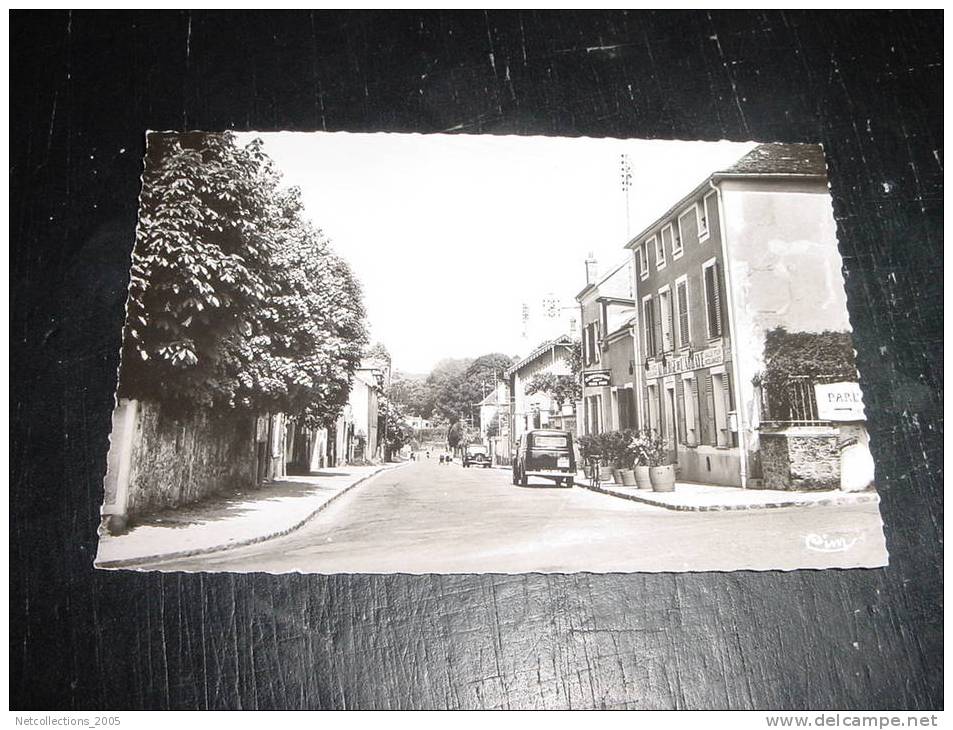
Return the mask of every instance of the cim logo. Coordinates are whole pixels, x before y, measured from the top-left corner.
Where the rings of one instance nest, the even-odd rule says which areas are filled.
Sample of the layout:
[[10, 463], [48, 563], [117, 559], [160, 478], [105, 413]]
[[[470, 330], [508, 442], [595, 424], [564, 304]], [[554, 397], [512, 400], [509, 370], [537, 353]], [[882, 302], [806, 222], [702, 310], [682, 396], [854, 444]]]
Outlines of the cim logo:
[[859, 537], [855, 536], [853, 537], [842, 535], [829, 535], [825, 533], [811, 533], [804, 536], [806, 548], [813, 551], [829, 553], [849, 551], [858, 541]]

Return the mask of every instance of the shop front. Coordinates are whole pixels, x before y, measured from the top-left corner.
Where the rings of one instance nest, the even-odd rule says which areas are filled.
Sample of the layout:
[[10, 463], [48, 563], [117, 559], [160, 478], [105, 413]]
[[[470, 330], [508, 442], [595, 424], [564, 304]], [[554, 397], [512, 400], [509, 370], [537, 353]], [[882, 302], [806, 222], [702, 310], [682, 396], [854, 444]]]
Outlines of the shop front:
[[731, 362], [725, 357], [726, 349], [720, 341], [703, 350], [671, 354], [647, 360], [645, 364], [645, 406], [647, 426], [664, 437], [671, 461], [678, 465], [678, 480], [726, 486], [741, 486], [741, 460], [738, 445], [737, 421], [732, 388]]

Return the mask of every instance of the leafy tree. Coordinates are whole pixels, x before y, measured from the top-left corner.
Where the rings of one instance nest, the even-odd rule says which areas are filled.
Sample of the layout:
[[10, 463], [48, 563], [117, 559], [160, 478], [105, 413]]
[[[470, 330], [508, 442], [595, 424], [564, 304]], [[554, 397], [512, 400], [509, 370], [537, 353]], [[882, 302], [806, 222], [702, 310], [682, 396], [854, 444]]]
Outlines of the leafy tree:
[[384, 362], [389, 366], [392, 364], [392, 358], [388, 350], [385, 345], [379, 342], [377, 342], [365, 349], [364, 356], [366, 359]]
[[431, 391], [428, 404], [431, 415], [439, 419], [452, 423], [466, 414], [468, 409], [461, 408], [461, 398], [459, 392], [459, 386], [463, 375], [471, 363], [471, 359], [446, 359], [437, 363], [427, 378], [426, 383]]
[[463, 423], [458, 420], [449, 428], [447, 436], [447, 442], [451, 451], [454, 451], [464, 443], [465, 439], [465, 431]]
[[431, 416], [433, 395], [431, 388], [422, 379], [404, 374], [396, 370], [392, 375], [391, 382], [388, 392], [388, 397], [402, 408], [408, 414], [427, 418]]
[[456, 361], [458, 365], [454, 372], [444, 379], [440, 385], [435, 396], [434, 409], [437, 414], [452, 423], [459, 418], [469, 419], [472, 414], [475, 426], [479, 426], [479, 412], [476, 406], [493, 388], [497, 378], [502, 376], [502, 372], [514, 362], [509, 356], [498, 353], [491, 353], [477, 358], [471, 361]]
[[381, 415], [381, 424], [384, 436], [385, 461], [391, 460], [393, 454], [398, 452], [414, 438], [414, 431], [407, 422], [401, 407], [386, 396], [381, 396], [378, 401], [379, 411]]
[[526, 394], [531, 395], [541, 391], [550, 397], [558, 409], [562, 409], [564, 404], [569, 403], [575, 411], [576, 404], [582, 397], [581, 372], [582, 368], [581, 347], [579, 342], [573, 342], [570, 350], [569, 357], [570, 374], [556, 374], [549, 372], [537, 373], [529, 382], [526, 387]]
[[273, 283], [273, 296], [257, 313], [253, 336], [242, 342], [236, 355], [241, 365], [237, 388], [228, 396], [242, 405], [303, 416], [310, 425], [322, 425], [334, 419], [347, 399], [354, 370], [359, 366], [366, 338], [359, 286], [344, 261], [331, 253], [327, 240], [304, 220], [299, 193], [293, 189], [283, 202], [284, 218], [275, 224], [285, 223], [286, 229], [276, 228], [273, 234], [283, 239]]
[[826, 331], [822, 332], [789, 332], [781, 326], [766, 332], [764, 350], [764, 372], [755, 377], [755, 384], [762, 386], [770, 417], [775, 420], [787, 420], [797, 413], [798, 384], [805, 384], [813, 391], [812, 384], [845, 381], [854, 381], [858, 379], [852, 338], [849, 332]]
[[346, 263], [332, 252], [327, 239], [306, 220], [298, 189], [281, 189], [279, 175], [257, 140], [245, 146], [237, 145], [233, 134], [154, 134], [149, 137], [123, 346], [122, 394], [204, 406], [217, 405], [261, 411], [280, 410], [322, 423], [334, 417], [345, 400], [366, 339], [360, 288]]

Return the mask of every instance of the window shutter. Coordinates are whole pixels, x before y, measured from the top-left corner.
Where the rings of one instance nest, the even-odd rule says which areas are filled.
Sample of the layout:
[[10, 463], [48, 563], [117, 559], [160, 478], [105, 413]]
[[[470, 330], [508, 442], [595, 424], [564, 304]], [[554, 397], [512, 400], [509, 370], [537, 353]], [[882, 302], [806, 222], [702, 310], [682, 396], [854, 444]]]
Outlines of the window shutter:
[[669, 347], [666, 349], [674, 350], [676, 346], [676, 335], [675, 308], [674, 298], [670, 292], [666, 297], [668, 302], [668, 319], [670, 338]]
[[645, 356], [650, 357], [655, 355], [655, 321], [654, 310], [651, 297], [643, 302], [643, 310], [645, 341]]
[[698, 394], [698, 377], [692, 377], [692, 389], [693, 421], [690, 426], [694, 431], [694, 441], [696, 445], [700, 442], [702, 437], [700, 431], [700, 408]]
[[679, 328], [679, 346], [684, 347], [689, 346], [689, 330], [688, 326], [689, 318], [687, 296], [687, 281], [680, 283], [677, 287], [677, 297]]
[[653, 317], [655, 326], [654, 331], [654, 350], [653, 354], [658, 355], [662, 350], [664, 346], [661, 324], [662, 319], [661, 302], [661, 297], [655, 297], [653, 301], [655, 302], [655, 306], [653, 310]]
[[708, 334], [710, 338], [715, 336], [714, 301], [712, 292], [713, 288], [713, 267], [708, 267], [703, 270], [703, 282], [705, 297], [706, 321], [708, 330]]
[[732, 387], [732, 380], [727, 370], [723, 378], [726, 406], [726, 412], [729, 412], [733, 410], [734, 399]]
[[676, 397], [676, 403], [678, 430], [678, 441], [683, 444], [688, 443], [686, 425], [686, 417], [685, 410], [683, 382], [676, 381], [675, 387]]
[[[727, 370], [721, 379], [724, 385], [723, 389], [725, 400], [725, 404], [726, 414], [732, 411], [732, 405], [733, 397], [731, 383], [731, 379]], [[729, 429], [726, 433], [727, 445], [730, 446], [734, 446], [735, 434]], [[726, 416], [726, 428], [729, 422]], [[736, 415], [736, 423], [737, 421], [737, 413]]]
[[712, 382], [712, 378], [710, 372], [706, 372], [705, 379], [705, 392], [706, 416], [703, 422], [704, 443], [711, 445], [717, 445], [717, 439], [715, 431], [714, 414], [714, 403]]
[[714, 307], [717, 336], [721, 336], [723, 331], [722, 326], [722, 311], [720, 287], [720, 267], [718, 262], [716, 261], [711, 268], [712, 268]]

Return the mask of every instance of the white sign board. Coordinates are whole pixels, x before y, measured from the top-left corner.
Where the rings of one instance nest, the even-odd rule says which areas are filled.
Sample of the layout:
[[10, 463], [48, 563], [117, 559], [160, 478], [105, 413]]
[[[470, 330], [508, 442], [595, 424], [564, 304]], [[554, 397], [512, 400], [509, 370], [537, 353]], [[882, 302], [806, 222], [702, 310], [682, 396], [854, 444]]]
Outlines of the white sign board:
[[822, 420], [839, 421], [859, 421], [866, 420], [862, 395], [859, 383], [853, 382], [844, 382], [828, 384], [814, 384], [817, 406], [818, 418]]

